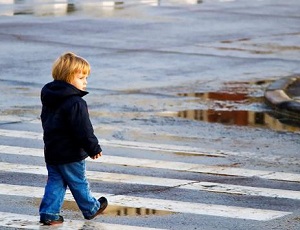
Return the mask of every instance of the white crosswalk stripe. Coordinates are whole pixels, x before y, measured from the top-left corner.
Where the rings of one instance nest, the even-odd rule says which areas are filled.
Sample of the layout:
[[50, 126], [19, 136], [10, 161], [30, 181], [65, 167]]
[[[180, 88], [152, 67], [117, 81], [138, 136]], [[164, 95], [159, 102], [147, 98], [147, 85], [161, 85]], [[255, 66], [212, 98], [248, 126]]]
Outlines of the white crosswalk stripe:
[[[181, 146], [161, 144], [157, 144], [141, 142], [124, 141], [116, 140], [111, 140], [99, 139], [101, 145], [105, 146], [116, 147], [129, 148], [147, 150], [151, 151], [174, 152], [182, 152], [191, 154], [200, 155], [207, 156], [205, 155], [211, 156], [220, 157], [224, 156], [224, 153], [212, 153], [199, 148], [195, 148], [186, 146]], [[0, 136], [13, 137], [18, 138], [22, 138], [35, 139], [42, 140], [42, 136], [43, 137], [41, 133], [26, 131], [10, 130], [0, 129]]]
[[[61, 230], [87, 229], [116, 230], [133, 230], [131, 229], [140, 230], [163, 230], [163, 229], [132, 226], [121, 225], [115, 224], [102, 223], [89, 221], [67, 220], [66, 219], [62, 225], [55, 226], [54, 229]], [[0, 212], [0, 226], [5, 227], [21, 229], [53, 229], [53, 227], [42, 226], [38, 223], [39, 217], [35, 216], [19, 214], [14, 213]]]
[[[106, 196], [109, 200], [110, 205], [127, 207], [152, 209], [177, 213], [184, 213], [250, 220], [262, 221], [266, 221], [292, 214], [293, 212], [265, 209], [202, 203], [139, 197], [137, 196], [93, 193], [95, 197], [102, 196]], [[257, 196], [273, 198], [279, 198], [300, 200], [300, 192], [290, 190], [266, 188], [237, 185], [188, 180], [135, 175], [94, 171], [87, 171], [87, 175], [89, 180], [113, 183], [159, 186], [181, 189], [219, 193], [235, 194], [249, 196]], [[255, 177], [270, 180], [277, 180], [291, 182], [300, 182], [300, 174], [271, 171], [198, 164], [170, 161], [114, 156], [106, 155], [95, 162], [104, 164], [121, 165], [125, 165], [129, 167], [149, 168], [219, 175], [225, 175], [243, 177]], [[234, 155], [237, 153], [222, 151], [223, 152], [203, 150], [196, 148], [189, 148], [182, 146], [152, 144], [142, 142], [114, 141], [100, 140], [103, 145], [119, 148], [133, 148], [151, 151], [172, 152], [184, 152], [198, 155], [220, 157], [227, 155]], [[6, 212], [0, 212], [0, 226], [8, 226], [16, 228], [35, 229], [39, 229], [38, 217]], [[43, 194], [44, 188], [22, 185], [3, 184], [0, 184], [0, 195], [18, 196], [32, 198], [41, 198]], [[5, 172], [41, 175], [48, 175], [45, 166], [20, 164], [4, 162], [0, 162], [0, 171]], [[0, 154], [29, 156], [38, 157], [43, 157], [43, 149], [4, 145], [0, 145]], [[0, 129], [0, 136], [23, 138], [38, 140], [42, 139], [42, 133], [14, 130], [10, 130]], [[133, 229], [133, 226], [110, 224], [105, 224], [93, 222], [88, 223], [103, 229]], [[87, 223], [84, 221], [67, 221], [64, 224], [63, 229], [75, 229]], [[66, 195], [66, 200], [70, 201], [74, 200], [69, 190]], [[134, 229], [150, 229], [152, 228], [134, 227]]]

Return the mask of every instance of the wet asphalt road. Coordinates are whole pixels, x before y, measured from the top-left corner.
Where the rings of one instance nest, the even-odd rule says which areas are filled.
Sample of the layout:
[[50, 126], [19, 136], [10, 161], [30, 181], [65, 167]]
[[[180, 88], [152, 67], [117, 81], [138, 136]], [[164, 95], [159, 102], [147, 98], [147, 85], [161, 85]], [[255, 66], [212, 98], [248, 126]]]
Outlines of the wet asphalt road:
[[[201, 182], [207, 182], [295, 191], [300, 191], [299, 181], [290, 179], [286, 176], [287, 181], [268, 179], [257, 176], [213, 172], [202, 173], [185, 170], [170, 170], [163, 167], [136, 167], [121, 163], [105, 163], [105, 156], [124, 157], [131, 159], [146, 159], [239, 169], [246, 169], [288, 173], [299, 179], [299, 165], [299, 128], [281, 123], [270, 114], [271, 110], [263, 102], [263, 91], [271, 81], [299, 72], [299, 16], [300, 4], [297, 0], [279, 1], [222, 1], [214, 0], [197, 4], [191, 1], [159, 1], [139, 2], [127, 1], [117, 4], [84, 4], [79, 1], [68, 5], [38, 4], [34, 6], [25, 1], [17, 5], [0, 4], [0, 65], [2, 70], [0, 74], [0, 107], [1, 111], [0, 130], [42, 132], [39, 120], [40, 107], [39, 94], [41, 87], [51, 79], [51, 65], [56, 57], [66, 51], [73, 51], [90, 61], [92, 69], [88, 90], [90, 94], [86, 98], [96, 135], [103, 141], [104, 157], [97, 162], [88, 162], [88, 170], [94, 171]], [[263, 221], [217, 215], [207, 215], [181, 212], [175, 209], [170, 213], [159, 212], [160, 204], [145, 213], [132, 207], [134, 202], [125, 202], [122, 209], [114, 206], [96, 222], [169, 229], [299, 229], [299, 199], [277, 198], [247, 193], [241, 195], [216, 191], [181, 189], [177, 186], [169, 187], [163, 185], [138, 183], [130, 184], [92, 179], [91, 184], [92, 192], [185, 202], [185, 204], [208, 204], [278, 211], [291, 213], [279, 218]], [[43, 145], [40, 139], [1, 134], [0, 146], [15, 146], [23, 148], [18, 155], [12, 155], [0, 149], [0, 163], [22, 164], [44, 166], [43, 158], [26, 154], [26, 148], [42, 149]], [[38, 215], [38, 198], [11, 194], [2, 192], [0, 212], [10, 212], [19, 214]], [[38, 173], [12, 172], [2, 169], [0, 173], [1, 184], [23, 185], [43, 188], [46, 177]], [[80, 213], [72, 201], [64, 207], [64, 218], [82, 220]], [[197, 154], [189, 152], [188, 148], [197, 148]], [[184, 146], [180, 149], [170, 150], [175, 147]]]

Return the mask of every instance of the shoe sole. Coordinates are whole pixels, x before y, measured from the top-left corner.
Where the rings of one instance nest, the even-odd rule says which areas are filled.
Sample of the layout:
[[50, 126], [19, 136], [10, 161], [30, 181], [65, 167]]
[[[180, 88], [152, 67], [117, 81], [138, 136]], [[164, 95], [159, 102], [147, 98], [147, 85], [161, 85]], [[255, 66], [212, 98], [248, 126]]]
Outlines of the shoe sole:
[[64, 222], [58, 221], [43, 221], [45, 222], [40, 222], [42, 225], [49, 226], [62, 224]]

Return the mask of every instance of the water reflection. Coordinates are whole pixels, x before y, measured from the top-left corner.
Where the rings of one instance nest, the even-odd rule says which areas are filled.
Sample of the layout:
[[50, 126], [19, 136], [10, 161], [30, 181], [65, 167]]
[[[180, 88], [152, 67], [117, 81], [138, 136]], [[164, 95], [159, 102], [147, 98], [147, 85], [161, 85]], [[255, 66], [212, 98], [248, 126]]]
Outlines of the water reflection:
[[274, 114], [266, 112], [258, 112], [254, 111], [240, 110], [232, 109], [233, 103], [238, 104], [263, 103], [263, 97], [250, 97], [247, 93], [215, 92], [209, 92], [207, 93], [193, 93], [179, 94], [180, 96], [184, 96], [195, 97], [200, 98], [204, 100], [225, 101], [228, 103], [226, 104], [218, 104], [218, 106], [223, 108], [216, 109], [198, 110], [189, 110], [181, 111], [177, 112], [177, 117], [185, 118], [213, 123], [219, 123], [227, 125], [247, 126], [264, 128], [268, 128], [273, 130], [280, 131], [300, 132], [299, 124], [292, 125], [286, 124], [277, 119]]
[[206, 110], [187, 110], [185, 111], [181, 111], [177, 113], [178, 117], [196, 120], [204, 121], [212, 123], [219, 123], [227, 125], [248, 126], [255, 127], [268, 128], [273, 130], [280, 131], [300, 132], [300, 128], [298, 127], [289, 125], [282, 123], [271, 115], [267, 113], [262, 112], [244, 111], [228, 111]]
[[141, 216], [160, 215], [168, 215], [173, 213], [169, 211], [155, 210], [156, 209], [140, 208], [125, 207], [117, 206], [110, 206], [107, 211], [106, 209], [105, 215], [122, 216]]
[[47, 1], [43, 0], [0, 0], [0, 16], [28, 15], [41, 16], [62, 16], [69, 15], [76, 12], [84, 14], [92, 15], [97, 16], [104, 16], [116, 10], [122, 9], [128, 6], [137, 5], [145, 5], [158, 6], [180, 4], [199, 4], [203, 2], [202, 0], [135, 0], [124, 0], [116, 1], [110, 0], [102, 1], [68, 0], [51, 0]]
[[259, 102], [263, 99], [260, 97], [251, 97], [247, 94], [249, 93], [233, 92], [208, 92], [204, 93], [182, 93], [178, 94], [179, 96], [190, 97], [195, 97], [200, 98], [204, 100], [208, 100], [225, 101], [231, 101], [237, 103], [250, 103]]
[[[110, 204], [101, 215], [110, 216], [144, 216], [161, 215], [159, 216], [174, 214], [174, 212], [145, 208], [139, 208], [123, 206], [112, 205]], [[71, 201], [65, 200], [63, 205], [63, 209], [66, 210], [78, 212], [80, 210], [79, 209], [75, 201]], [[33, 203], [38, 207], [41, 201], [41, 199], [40, 198], [36, 198]]]
[[[145, 208], [141, 208], [127, 207], [123, 206], [109, 205], [105, 210], [102, 215], [111, 216], [141, 216], [160, 215], [169, 215], [173, 213], [174, 212], [158, 210]], [[65, 201], [63, 207], [65, 209], [74, 211], [78, 211], [78, 208], [76, 203], [72, 201]]]

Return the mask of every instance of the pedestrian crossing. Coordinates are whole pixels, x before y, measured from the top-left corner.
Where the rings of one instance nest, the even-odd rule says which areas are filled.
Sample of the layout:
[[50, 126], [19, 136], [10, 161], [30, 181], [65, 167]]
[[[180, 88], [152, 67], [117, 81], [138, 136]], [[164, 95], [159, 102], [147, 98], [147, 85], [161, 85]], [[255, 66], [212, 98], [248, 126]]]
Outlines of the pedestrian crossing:
[[[175, 187], [179, 189], [186, 189], [198, 191], [206, 191], [220, 193], [224, 193], [240, 195], [261, 196], [266, 197], [291, 199], [300, 200], [300, 191], [295, 191], [279, 189], [261, 188], [246, 186], [227, 184], [208, 182], [202, 182], [190, 180], [175, 179], [171, 179], [158, 177], [153, 177], [141, 176], [126, 174], [112, 173], [93, 171], [86, 171], [86, 175], [90, 180], [106, 182], [119, 183], [149, 185], [169, 187]], [[14, 164], [10, 163], [0, 162], [1, 171], [8, 172], [14, 172], [30, 174], [43, 175], [47, 175], [47, 171], [45, 167], [41, 166], [36, 166], [21, 164]], [[24, 153], [26, 150], [24, 148]]]
[[[292, 214], [292, 211], [255, 208], [196, 202], [181, 201], [177, 199], [162, 199], [157, 197], [152, 198], [128, 195], [108, 194], [93, 192], [94, 197], [106, 196], [112, 206], [153, 209], [167, 212], [219, 217], [225, 218], [260, 221], [267, 221], [286, 216]], [[300, 191], [249, 186], [183, 179], [178, 179], [162, 177], [135, 175], [123, 173], [111, 173], [99, 171], [87, 171], [87, 176], [90, 181], [122, 184], [160, 186], [166, 188], [174, 188], [185, 191], [205, 192], [217, 194], [221, 194], [238, 195], [248, 197], [264, 197], [270, 199], [275, 198], [296, 200], [300, 200]], [[93, 162], [109, 165], [115, 165], [131, 167], [138, 167], [142, 169], [153, 168], [151, 169], [205, 174], [212, 175], [218, 175], [235, 176], [247, 178], [259, 178], [271, 181], [280, 181], [292, 183], [296, 183], [300, 182], [300, 174], [279, 172], [275, 171], [259, 170], [200, 164], [172, 161], [105, 155], [98, 160]], [[0, 215], [0, 226], [24, 229], [40, 229], [37, 216], [26, 215], [21, 213], [12, 213], [1, 210]], [[169, 152], [183, 151], [184, 146], [164, 145], [124, 141], [100, 140], [100, 143], [107, 146], [119, 148], [133, 148], [141, 150]], [[0, 196], [4, 195], [33, 198], [38, 199], [42, 197], [44, 188], [35, 186], [0, 183]], [[34, 164], [13, 163], [0, 160], [0, 172], [29, 174], [34, 175], [47, 175], [46, 167]], [[154, 229], [152, 228], [124, 225], [101, 223], [94, 221], [87, 222], [79, 220], [66, 220], [62, 229], [78, 229], [85, 224], [90, 225], [96, 229]], [[25, 156], [30, 156], [36, 158], [43, 158], [43, 149], [39, 148], [31, 148], [19, 146], [16, 142], [15, 146], [0, 144], [0, 155], [16, 156], [20, 155]], [[37, 132], [32, 132], [21, 130], [0, 129], [0, 137], [6, 137], [36, 140], [42, 140], [42, 134]], [[187, 148], [187, 152], [206, 156], [210, 154], [197, 148]], [[239, 154], [225, 151], [221, 153], [217, 151], [210, 151], [216, 157], [224, 156], [224, 154]], [[74, 201], [74, 200], [69, 190], [66, 195], [66, 201]]]
[[[252, 220], [265, 221], [270, 220], [281, 217], [292, 213], [288, 212], [270, 210], [250, 208], [230, 206], [220, 205], [216, 205], [200, 203], [184, 202], [174, 200], [170, 200], [138, 197], [137, 196], [121, 195], [108, 194], [98, 193], [92, 192], [95, 197], [105, 196], [109, 201], [110, 205], [119, 206], [141, 208], [139, 207], [144, 207], [150, 209], [156, 209], [163, 211], [167, 211], [177, 213], [184, 213], [202, 215], [208, 215], [232, 218], [245, 219]], [[2, 195], [9, 194], [15, 196], [21, 196], [33, 198], [40, 198], [43, 194], [44, 188], [38, 187], [20, 185], [16, 185], [0, 184], [0, 194]], [[65, 200], [70, 201], [74, 200], [71, 193], [69, 192], [65, 195]]]

